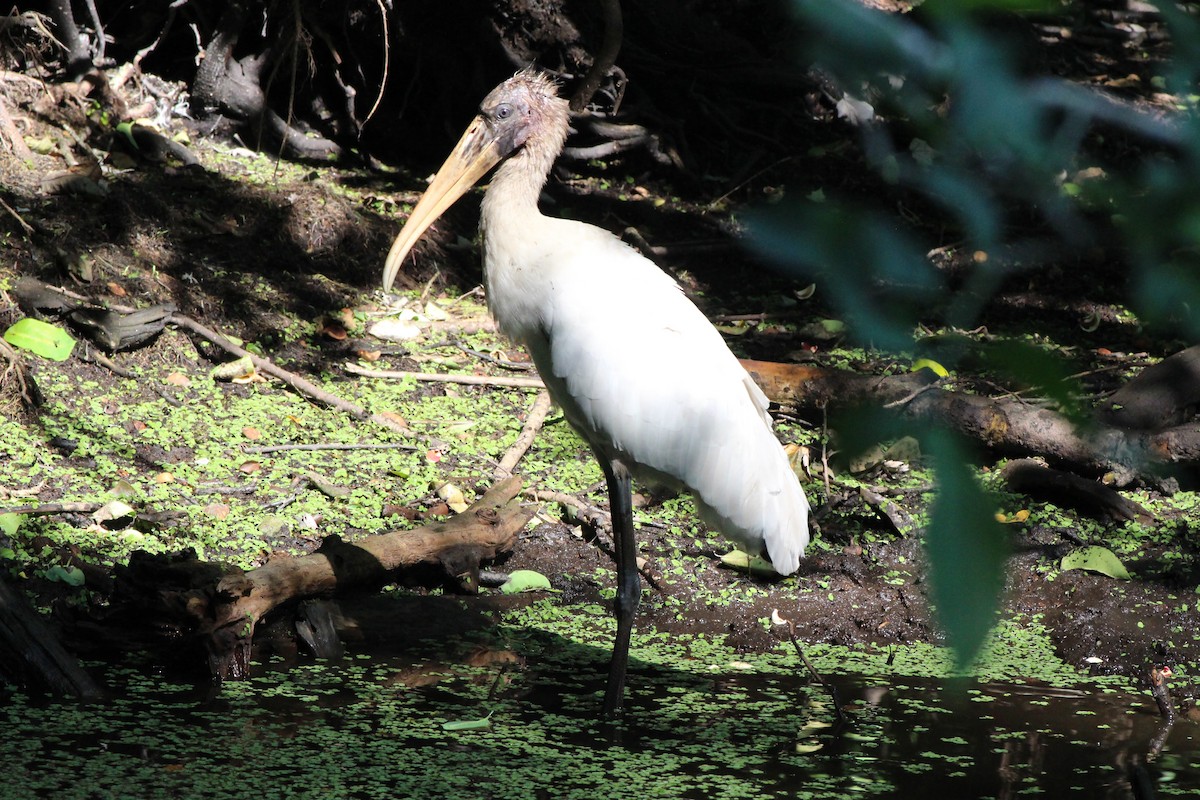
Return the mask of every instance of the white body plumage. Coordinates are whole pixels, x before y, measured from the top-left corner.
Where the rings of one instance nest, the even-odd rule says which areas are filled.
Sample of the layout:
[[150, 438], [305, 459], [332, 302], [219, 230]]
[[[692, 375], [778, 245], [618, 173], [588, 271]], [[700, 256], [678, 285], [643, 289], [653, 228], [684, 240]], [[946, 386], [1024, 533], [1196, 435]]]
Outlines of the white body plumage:
[[705, 521], [751, 552], [766, 552], [780, 574], [795, 572], [808, 540], [808, 502], [772, 429], [765, 396], [734, 357], [718, 332], [668, 275], [612, 234], [581, 222], [544, 217], [533, 204], [512, 203], [499, 174], [482, 203], [487, 301], [503, 332], [528, 348], [555, 401], [600, 458], [620, 460], [640, 480], [693, 493]]

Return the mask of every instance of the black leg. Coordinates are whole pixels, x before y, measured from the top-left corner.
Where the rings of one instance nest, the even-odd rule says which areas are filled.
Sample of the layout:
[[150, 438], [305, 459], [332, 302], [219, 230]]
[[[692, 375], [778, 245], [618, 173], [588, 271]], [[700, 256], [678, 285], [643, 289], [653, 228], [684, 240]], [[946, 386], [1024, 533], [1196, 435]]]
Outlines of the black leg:
[[629, 649], [635, 611], [640, 600], [640, 580], [636, 563], [637, 551], [633, 527], [630, 476], [624, 465], [617, 461], [607, 462], [602, 461], [608, 488], [617, 570], [617, 591], [614, 609], [617, 621], [617, 628], [604, 703], [604, 715], [614, 716], [622, 710]]

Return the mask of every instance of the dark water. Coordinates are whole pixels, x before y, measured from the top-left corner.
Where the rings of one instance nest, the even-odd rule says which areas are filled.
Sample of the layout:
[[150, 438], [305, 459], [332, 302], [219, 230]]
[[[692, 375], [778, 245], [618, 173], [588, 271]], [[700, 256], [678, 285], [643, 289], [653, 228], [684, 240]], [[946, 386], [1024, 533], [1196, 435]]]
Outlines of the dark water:
[[[544, 661], [520, 670], [358, 656], [333, 665], [311, 664], [272, 670], [249, 682], [223, 687], [215, 697], [206, 688], [168, 684], [143, 668], [108, 676], [119, 697], [102, 704], [38, 703], [16, 693], [2, 697], [0, 798], [380, 798], [425, 797], [595, 798], [880, 797], [1012, 798], [1024, 796], [1110, 798], [1200, 796], [1200, 757], [1195, 724], [1184, 720], [1165, 731], [1149, 696], [1108, 688], [1054, 688], [1028, 684], [833, 675], [848, 722], [838, 725], [828, 692], [796, 676], [766, 673], [749, 664], [715, 674], [701, 663], [692, 671], [636, 665], [628, 713], [620, 724], [595, 722], [605, 665], [601, 662], [570, 666]], [[447, 731], [446, 722], [476, 727]]]

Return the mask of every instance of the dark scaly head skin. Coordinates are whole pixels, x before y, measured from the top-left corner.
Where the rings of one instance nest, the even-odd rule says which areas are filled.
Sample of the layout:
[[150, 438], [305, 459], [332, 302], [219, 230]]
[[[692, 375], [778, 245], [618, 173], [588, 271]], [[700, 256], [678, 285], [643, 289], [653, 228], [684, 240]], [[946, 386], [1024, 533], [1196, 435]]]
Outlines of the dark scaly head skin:
[[537, 130], [544, 117], [548, 115], [551, 98], [557, 99], [556, 85], [541, 73], [525, 70], [493, 89], [481, 102], [479, 115], [484, 119], [491, 130], [503, 157], [509, 156], [522, 147]]
[[515, 167], [533, 178], [544, 179], [561, 150], [568, 131], [569, 105], [565, 99], [558, 97], [556, 84], [547, 74], [529, 68], [521, 71], [492, 90], [481, 103], [479, 117], [489, 129], [502, 159], [517, 158], [534, 162]]

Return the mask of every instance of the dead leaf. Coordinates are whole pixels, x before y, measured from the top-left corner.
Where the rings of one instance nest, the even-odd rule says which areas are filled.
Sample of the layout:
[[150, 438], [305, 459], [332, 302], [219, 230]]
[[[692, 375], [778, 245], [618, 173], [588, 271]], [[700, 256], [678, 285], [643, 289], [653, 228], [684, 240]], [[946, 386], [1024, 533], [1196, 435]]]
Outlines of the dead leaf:
[[172, 372], [166, 377], [165, 381], [167, 384], [179, 387], [186, 387], [190, 385], [190, 379], [182, 373], [178, 372]]
[[378, 338], [391, 341], [405, 341], [421, 336], [421, 329], [415, 324], [397, 319], [384, 319], [377, 322], [369, 328], [368, 332]]
[[469, 666], [481, 668], [485, 667], [505, 665], [522, 665], [525, 661], [519, 654], [510, 650], [496, 650], [484, 647], [480, 647], [465, 657], [464, 663]]
[[457, 513], [461, 513], [467, 509], [468, 505], [461, 489], [451, 483], [447, 482], [437, 487], [436, 493], [441, 499], [445, 500], [448, 506]]
[[381, 510], [381, 516], [385, 517], [394, 516], [400, 516], [412, 521], [419, 517], [419, 513], [414, 509], [408, 506], [389, 503], [384, 505]]
[[409, 426], [406, 419], [398, 413], [391, 411], [384, 411], [379, 413], [379, 416], [396, 424], [403, 428], [408, 428]]
[[876, 112], [870, 103], [860, 100], [848, 94], [844, 94], [842, 98], [836, 104], [836, 110], [839, 118], [844, 118], [851, 124], [856, 126], [872, 120]]
[[247, 439], [254, 440], [258, 440], [262, 438], [262, 434], [258, 429], [251, 426], [247, 426], [242, 429], [242, 433]]
[[348, 332], [345, 326], [339, 320], [325, 319], [319, 325], [317, 329], [318, 334], [334, 341], [343, 341], [348, 338]]
[[248, 461], [243, 463], [239, 467], [240, 471], [246, 474], [251, 474], [256, 473], [262, 470], [262, 464], [257, 461]]
[[218, 503], [214, 503], [204, 506], [204, 513], [218, 520], [223, 520], [229, 515], [231, 508], [230, 504]]
[[120, 500], [111, 500], [93, 513], [92, 518], [95, 522], [102, 525], [107, 522], [128, 518], [134, 516], [134, 511], [132, 507], [126, 503]]
[[252, 360], [248, 355], [235, 360], [217, 365], [210, 373], [215, 380], [233, 380], [244, 379], [248, 376], [254, 374], [254, 366]]
[[349, 496], [351, 492], [349, 488], [338, 486], [326, 478], [314, 472], [306, 472], [304, 476], [312, 486], [322, 493], [331, 498], [338, 499], [344, 498]]

